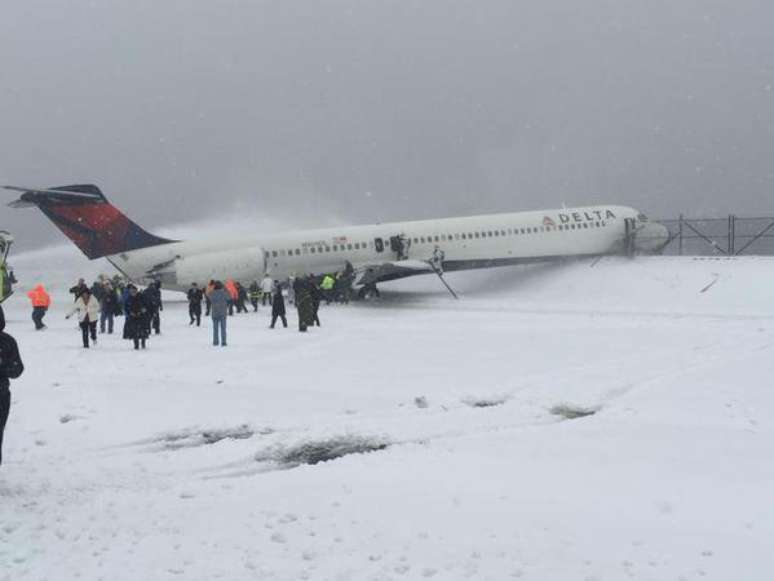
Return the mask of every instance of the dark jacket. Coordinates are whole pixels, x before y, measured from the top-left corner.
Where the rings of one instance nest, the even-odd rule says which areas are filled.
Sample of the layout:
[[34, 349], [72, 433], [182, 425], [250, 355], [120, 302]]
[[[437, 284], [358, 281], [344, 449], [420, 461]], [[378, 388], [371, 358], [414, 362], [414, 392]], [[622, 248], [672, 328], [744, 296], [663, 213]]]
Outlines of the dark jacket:
[[162, 310], [162, 305], [160, 288], [155, 284], [150, 284], [143, 292], [147, 300], [149, 307], [155, 310]]
[[284, 298], [281, 290], [274, 293], [272, 300], [272, 316], [284, 316], [286, 313]]
[[124, 339], [133, 339], [135, 336], [139, 338], [147, 338], [149, 334], [149, 326], [151, 307], [143, 293], [138, 292], [135, 296], [128, 295], [125, 304], [126, 319], [124, 329]]
[[102, 311], [111, 314], [115, 314], [118, 308], [118, 297], [114, 289], [103, 289], [103, 295], [100, 300], [102, 307]]
[[10, 382], [9, 379], [16, 379], [23, 373], [24, 367], [19, 353], [17, 344], [14, 338], [3, 331], [5, 327], [5, 319], [2, 307], [0, 307], [0, 390], [8, 390]]
[[69, 293], [73, 294], [74, 301], [78, 299], [84, 291], [88, 291], [89, 289], [85, 283], [75, 285], [69, 289]]
[[200, 307], [203, 300], [203, 293], [201, 289], [192, 287], [188, 290], [187, 294], [187, 298], [190, 305], [194, 307]]

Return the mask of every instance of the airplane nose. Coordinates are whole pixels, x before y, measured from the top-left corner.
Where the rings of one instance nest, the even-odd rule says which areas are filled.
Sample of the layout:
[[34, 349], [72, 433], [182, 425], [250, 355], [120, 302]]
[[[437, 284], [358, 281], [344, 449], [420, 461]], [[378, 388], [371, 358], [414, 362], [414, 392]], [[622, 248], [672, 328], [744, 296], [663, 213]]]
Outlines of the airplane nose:
[[658, 252], [664, 248], [670, 239], [670, 234], [668, 228], [662, 224], [651, 222], [642, 226], [636, 233], [635, 244], [637, 250], [641, 252]]

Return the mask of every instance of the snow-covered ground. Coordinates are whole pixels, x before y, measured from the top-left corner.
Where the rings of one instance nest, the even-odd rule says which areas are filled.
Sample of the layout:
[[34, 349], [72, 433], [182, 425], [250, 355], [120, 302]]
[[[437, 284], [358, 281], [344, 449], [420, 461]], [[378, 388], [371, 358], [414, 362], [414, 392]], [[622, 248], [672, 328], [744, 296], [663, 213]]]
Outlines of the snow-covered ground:
[[[527, 579], [550, 580], [671, 579], [766, 580], [774, 578], [774, 406], [774, 260], [761, 257], [724, 260], [679, 258], [607, 259], [603, 261], [449, 274], [448, 280], [462, 295], [455, 302], [432, 277], [385, 284], [379, 303], [322, 307], [322, 327], [303, 335], [292, 328], [268, 330], [268, 308], [229, 320], [229, 348], [212, 347], [209, 326], [190, 328], [182, 298], [168, 295], [161, 336], [152, 338], [147, 352], [135, 352], [119, 336], [100, 336], [97, 348], [83, 351], [73, 320], [65, 321], [66, 289], [78, 275], [95, 276], [104, 263], [87, 263], [69, 246], [15, 256], [13, 263], [26, 288], [39, 281], [52, 285], [56, 299], [44, 332], [34, 333], [22, 291], [5, 303], [9, 331], [18, 339], [28, 371], [12, 385], [13, 401], [0, 476], [0, 579], [71, 579], [140, 580], [173, 579], [381, 580], [394, 579]], [[555, 413], [561, 410], [597, 412], [574, 420]], [[329, 454], [343, 457], [312, 464]]]

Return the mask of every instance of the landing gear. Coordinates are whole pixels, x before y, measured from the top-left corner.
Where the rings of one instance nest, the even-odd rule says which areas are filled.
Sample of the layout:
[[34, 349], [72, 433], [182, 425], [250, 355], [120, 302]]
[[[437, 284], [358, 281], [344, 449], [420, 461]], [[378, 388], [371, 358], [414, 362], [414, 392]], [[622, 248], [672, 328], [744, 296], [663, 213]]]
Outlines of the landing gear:
[[363, 286], [358, 290], [358, 298], [361, 300], [367, 300], [375, 297], [376, 298], [380, 298], [380, 293], [375, 283], [371, 283]]

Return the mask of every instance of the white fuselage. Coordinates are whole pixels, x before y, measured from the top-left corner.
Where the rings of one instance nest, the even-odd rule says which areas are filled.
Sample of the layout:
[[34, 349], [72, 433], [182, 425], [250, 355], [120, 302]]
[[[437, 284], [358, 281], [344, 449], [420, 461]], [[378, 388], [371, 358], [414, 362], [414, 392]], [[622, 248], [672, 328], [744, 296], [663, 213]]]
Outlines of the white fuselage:
[[[620, 252], [626, 232], [625, 218], [639, 230], [651, 229], [650, 235], [642, 244], [642, 250], [649, 250], [647, 240], [664, 242], [666, 231], [661, 225], [650, 223], [636, 209], [620, 206], [593, 206], [579, 208], [498, 214], [299, 231], [241, 240], [195, 240], [171, 243], [109, 256], [109, 261], [130, 278], [140, 283], [146, 283], [155, 278], [162, 280], [166, 288], [184, 290], [194, 282], [201, 284], [213, 279], [233, 279], [244, 283], [260, 279], [267, 273], [279, 281], [291, 276], [340, 272], [349, 262], [356, 270], [395, 262], [407, 256], [412, 261], [428, 261], [437, 247], [443, 251], [445, 270], [458, 270], [572, 256], [595, 256]], [[391, 246], [391, 238], [398, 237], [411, 242], [400, 257]]]

